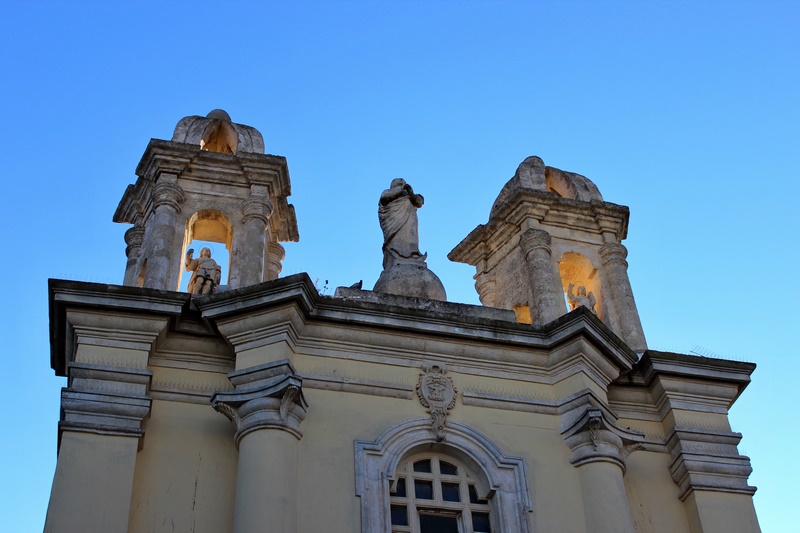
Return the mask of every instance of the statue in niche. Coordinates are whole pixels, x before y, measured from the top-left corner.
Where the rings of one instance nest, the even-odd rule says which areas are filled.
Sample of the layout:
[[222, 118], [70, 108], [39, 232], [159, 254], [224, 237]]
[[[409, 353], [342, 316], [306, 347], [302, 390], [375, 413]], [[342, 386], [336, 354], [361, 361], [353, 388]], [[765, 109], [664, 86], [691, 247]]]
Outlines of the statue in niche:
[[384, 271], [396, 263], [424, 263], [428, 254], [421, 254], [419, 250], [418, 223], [416, 210], [424, 204], [424, 196], [414, 193], [412, 188], [402, 179], [397, 178], [392, 181], [390, 187], [381, 194], [379, 204], [379, 221], [384, 237], [383, 251], [384, 255], [383, 264]]
[[189, 249], [186, 254], [185, 263], [186, 271], [191, 271], [192, 275], [188, 284], [187, 291], [191, 294], [213, 294], [220, 283], [221, 277], [221, 267], [211, 257], [211, 250], [207, 247], [202, 248], [198, 259], [193, 258], [194, 249]]
[[577, 288], [577, 295], [573, 293], [574, 284], [570, 283], [568, 287], [568, 301], [572, 310], [576, 309], [580, 306], [584, 306], [594, 313], [596, 313], [595, 309], [596, 299], [592, 291], [587, 293], [585, 286], [582, 285]]

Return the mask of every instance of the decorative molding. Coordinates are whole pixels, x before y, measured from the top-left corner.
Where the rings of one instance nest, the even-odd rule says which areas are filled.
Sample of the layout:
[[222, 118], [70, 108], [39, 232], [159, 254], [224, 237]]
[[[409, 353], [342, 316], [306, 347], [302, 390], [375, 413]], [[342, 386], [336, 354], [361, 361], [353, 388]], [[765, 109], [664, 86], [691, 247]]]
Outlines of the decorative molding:
[[450, 410], [456, 405], [456, 390], [451, 377], [445, 375], [447, 367], [443, 364], [428, 363], [423, 367], [424, 373], [420, 375], [416, 390], [421, 404], [427, 409], [431, 416], [431, 422], [438, 441], [445, 440], [446, 418]]
[[68, 366], [68, 379], [69, 387], [62, 389], [61, 398], [62, 417], [59, 423], [59, 447], [63, 431], [85, 432], [106, 435], [114, 435], [138, 438], [140, 450], [145, 431], [142, 424], [149, 415], [153, 398], [147, 394], [152, 372], [124, 367], [116, 367], [72, 362]]
[[752, 470], [749, 457], [739, 454], [737, 446], [742, 437], [740, 433], [692, 427], [679, 426], [674, 428], [667, 441], [667, 447], [672, 458], [670, 469], [671, 476], [680, 489], [679, 498], [683, 501], [694, 491], [704, 491], [727, 492], [753, 495], [756, 491], [756, 487], [748, 485], [747, 481]]

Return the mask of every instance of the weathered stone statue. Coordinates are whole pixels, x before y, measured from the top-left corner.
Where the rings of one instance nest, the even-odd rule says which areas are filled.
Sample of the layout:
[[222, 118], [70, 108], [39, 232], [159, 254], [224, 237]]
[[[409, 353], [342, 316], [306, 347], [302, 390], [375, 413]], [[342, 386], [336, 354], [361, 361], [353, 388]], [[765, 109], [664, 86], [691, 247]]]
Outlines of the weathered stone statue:
[[424, 196], [414, 193], [412, 187], [399, 178], [392, 181], [390, 187], [381, 194], [379, 202], [379, 221], [384, 236], [383, 255], [383, 268], [387, 269], [394, 264], [413, 262], [424, 262], [427, 256], [420, 253], [419, 248], [417, 209], [424, 205]]
[[573, 291], [574, 284], [569, 284], [568, 289], [568, 301], [572, 310], [576, 309], [580, 306], [585, 306], [592, 312], [596, 313], [594, 308], [596, 304], [596, 299], [592, 291], [590, 291], [587, 296], [586, 288], [582, 285], [578, 287], [576, 296]]
[[383, 253], [383, 270], [372, 291], [380, 293], [446, 301], [446, 293], [440, 280], [426, 265], [427, 254], [420, 253], [419, 244], [417, 211], [424, 203], [423, 195], [415, 194], [410, 184], [399, 178], [392, 181], [389, 189], [383, 191], [380, 197], [378, 213], [380, 225], [384, 236]]
[[211, 250], [207, 247], [202, 248], [198, 259], [193, 258], [194, 249], [189, 249], [186, 254], [185, 263], [186, 271], [193, 272], [187, 287], [187, 291], [191, 294], [213, 294], [220, 283], [221, 277], [221, 267], [211, 257]]

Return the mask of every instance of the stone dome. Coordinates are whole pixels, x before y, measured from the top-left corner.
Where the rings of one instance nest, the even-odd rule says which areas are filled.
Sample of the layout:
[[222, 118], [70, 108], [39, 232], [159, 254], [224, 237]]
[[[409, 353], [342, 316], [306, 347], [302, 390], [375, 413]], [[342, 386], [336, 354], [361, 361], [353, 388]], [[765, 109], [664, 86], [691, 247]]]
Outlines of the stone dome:
[[233, 123], [228, 113], [221, 109], [214, 109], [206, 117], [198, 116], [187, 116], [180, 120], [175, 128], [172, 141], [182, 143], [199, 145], [201, 149], [233, 154], [241, 152], [258, 153], [265, 153], [263, 137], [258, 130], [250, 126]]
[[587, 202], [596, 201], [603, 201], [601, 194], [593, 182], [581, 175], [546, 166], [541, 158], [537, 156], [530, 156], [519, 165], [514, 176], [505, 184], [494, 203], [491, 210], [492, 214], [515, 192], [519, 190], [538, 191], [554, 194], [558, 196]]

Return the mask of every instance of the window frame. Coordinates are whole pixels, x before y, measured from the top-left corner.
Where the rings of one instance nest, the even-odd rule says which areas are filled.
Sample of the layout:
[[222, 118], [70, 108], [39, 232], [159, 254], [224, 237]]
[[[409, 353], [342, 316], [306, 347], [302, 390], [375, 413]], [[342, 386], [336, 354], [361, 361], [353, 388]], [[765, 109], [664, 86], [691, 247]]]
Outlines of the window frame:
[[[475, 476], [475, 486], [480, 499], [490, 500], [490, 519], [494, 533], [531, 533], [530, 522], [528, 514], [532, 510], [525, 463], [522, 458], [506, 456], [488, 439], [470, 427], [452, 422], [448, 422], [445, 440], [439, 442], [428, 418], [415, 418], [396, 424], [385, 431], [374, 441], [355, 441], [356, 494], [361, 498], [362, 533], [384, 533], [391, 530], [390, 495], [390, 485], [396, 482], [397, 467], [411, 456], [424, 452], [452, 458], [461, 463]], [[407, 486], [406, 491], [414, 489]]]

